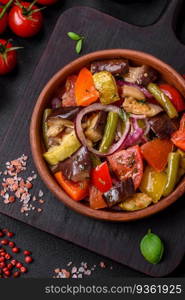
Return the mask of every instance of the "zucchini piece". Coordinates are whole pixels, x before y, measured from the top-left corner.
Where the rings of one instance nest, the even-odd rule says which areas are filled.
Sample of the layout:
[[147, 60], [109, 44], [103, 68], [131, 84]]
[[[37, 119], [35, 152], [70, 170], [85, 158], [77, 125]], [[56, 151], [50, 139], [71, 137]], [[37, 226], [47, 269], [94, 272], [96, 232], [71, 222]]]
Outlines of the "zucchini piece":
[[43, 154], [44, 157], [47, 162], [51, 165], [55, 165], [61, 161], [62, 161], [69, 157], [80, 148], [81, 145], [77, 137], [76, 136], [74, 129], [70, 134], [64, 136], [62, 140], [60, 145], [51, 147], [47, 152]]
[[97, 90], [99, 91], [100, 95], [100, 99], [101, 103], [106, 105], [116, 101], [120, 100], [119, 93], [118, 95], [118, 90], [115, 79], [111, 73], [106, 71], [100, 71], [102, 72], [95, 73], [93, 76], [94, 83]]

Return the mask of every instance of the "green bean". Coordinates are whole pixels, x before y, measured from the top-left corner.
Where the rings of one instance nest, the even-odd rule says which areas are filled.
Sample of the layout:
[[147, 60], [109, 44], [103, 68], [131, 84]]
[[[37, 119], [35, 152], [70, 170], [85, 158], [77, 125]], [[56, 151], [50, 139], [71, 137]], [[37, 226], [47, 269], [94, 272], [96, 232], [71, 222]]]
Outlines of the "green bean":
[[178, 177], [178, 173], [180, 161], [180, 154], [176, 152], [171, 152], [168, 157], [168, 161], [167, 176], [167, 180], [166, 185], [164, 189], [163, 196], [167, 196], [173, 191], [174, 187], [177, 182]]
[[49, 115], [50, 115], [52, 110], [50, 109], [45, 109], [44, 111], [42, 124], [43, 134], [44, 142], [47, 149], [48, 149], [48, 140], [47, 131], [48, 129], [47, 126], [48, 128], [47, 123], [47, 119]]
[[178, 113], [176, 109], [170, 100], [168, 96], [164, 93], [163, 92], [157, 85], [153, 83], [149, 83], [147, 87], [147, 88], [149, 91], [159, 103], [163, 108], [166, 112], [170, 118], [173, 118], [178, 116]]
[[104, 132], [104, 134], [99, 150], [101, 152], [107, 152], [113, 141], [115, 137], [116, 129], [117, 129], [118, 119], [119, 117], [117, 113], [113, 112], [109, 112], [108, 114], [107, 121]]

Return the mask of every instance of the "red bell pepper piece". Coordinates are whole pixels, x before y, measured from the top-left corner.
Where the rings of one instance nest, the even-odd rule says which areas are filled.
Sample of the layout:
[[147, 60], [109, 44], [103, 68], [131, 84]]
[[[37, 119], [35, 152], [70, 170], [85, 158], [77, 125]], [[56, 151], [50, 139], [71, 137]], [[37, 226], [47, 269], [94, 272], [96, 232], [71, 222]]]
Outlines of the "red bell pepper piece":
[[108, 191], [112, 186], [112, 181], [109, 170], [107, 162], [103, 162], [102, 164], [97, 166], [96, 168], [92, 170], [92, 183], [100, 192], [104, 193]]
[[167, 164], [168, 158], [169, 153], [171, 152], [173, 148], [173, 144], [170, 140], [160, 139], [157, 138], [153, 140], [146, 143], [141, 146], [141, 152], [143, 156], [150, 166], [154, 168], [157, 172], [160, 172], [164, 170]]
[[185, 102], [183, 98], [177, 89], [172, 86], [168, 84], [160, 84], [159, 87], [169, 98], [175, 107], [178, 112], [184, 111], [185, 109]]
[[95, 186], [91, 186], [89, 192], [89, 199], [90, 207], [93, 209], [99, 209], [106, 208], [107, 206], [107, 205], [104, 199], [103, 198], [102, 194]]
[[79, 74], [75, 84], [75, 92], [76, 102], [78, 106], [87, 106], [97, 101], [99, 97], [99, 93], [96, 89], [94, 84], [93, 77], [92, 73], [86, 68], [82, 68]]
[[87, 180], [82, 181], [78, 183], [75, 183], [66, 179], [63, 175], [62, 172], [58, 172], [54, 174], [54, 175], [56, 179], [59, 184], [63, 189], [73, 200], [78, 201], [79, 201], [85, 198], [89, 193], [89, 181]]
[[179, 130], [178, 130], [172, 134], [172, 139], [171, 139], [174, 144], [179, 148], [185, 151], [185, 114], [183, 114], [183, 115], [180, 122], [180, 126]]

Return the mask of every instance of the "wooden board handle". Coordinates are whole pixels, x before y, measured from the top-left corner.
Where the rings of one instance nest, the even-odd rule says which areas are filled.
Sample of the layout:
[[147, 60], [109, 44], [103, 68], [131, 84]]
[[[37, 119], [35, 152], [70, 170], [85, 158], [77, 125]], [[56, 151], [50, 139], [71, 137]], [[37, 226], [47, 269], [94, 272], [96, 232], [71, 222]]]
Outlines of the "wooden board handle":
[[175, 31], [176, 27], [176, 24], [177, 18], [179, 14], [181, 8], [183, 4], [184, 0], [170, 0], [168, 5], [167, 6], [167, 7], [159, 20], [156, 24], [157, 26], [161, 27], [162, 32], [165, 32], [166, 30], [171, 31], [171, 30]]

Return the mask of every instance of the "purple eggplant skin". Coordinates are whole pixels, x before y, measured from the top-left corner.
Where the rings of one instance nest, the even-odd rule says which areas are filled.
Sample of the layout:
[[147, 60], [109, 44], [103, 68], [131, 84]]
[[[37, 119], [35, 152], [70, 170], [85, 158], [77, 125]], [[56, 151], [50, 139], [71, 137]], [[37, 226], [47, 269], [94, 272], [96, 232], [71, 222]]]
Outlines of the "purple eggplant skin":
[[155, 134], [158, 138], [163, 139], [167, 139], [171, 138], [172, 133], [174, 133], [178, 128], [177, 124], [173, 121], [164, 113], [160, 113], [160, 114], [151, 118], [150, 117], [149, 123], [151, 127], [151, 129]]
[[112, 187], [109, 191], [103, 194], [103, 196], [109, 208], [125, 200], [130, 196], [135, 193], [134, 183], [133, 182], [132, 178], [128, 178], [123, 181], [119, 182]]
[[128, 61], [124, 59], [119, 58], [121, 59], [114, 59], [108, 60], [96, 61], [91, 64], [91, 71], [93, 74], [102, 71], [107, 71], [111, 73], [113, 75], [122, 75], [128, 72], [129, 68], [128, 63]]
[[66, 179], [70, 180], [74, 182], [79, 182], [90, 178], [90, 175], [92, 164], [91, 160], [90, 155], [86, 147], [83, 146], [74, 154], [69, 158], [59, 164], [60, 170]]
[[153, 82], [157, 79], [158, 75], [157, 71], [150, 67], [146, 65], [141, 65], [143, 66], [135, 67], [129, 67], [128, 73], [124, 75], [124, 80], [127, 82], [139, 85], [146, 86], [151, 82]]
[[49, 117], [50, 118], [58, 117], [63, 119], [74, 120], [77, 115], [81, 109], [81, 107], [79, 106], [73, 106], [69, 107], [63, 107], [57, 108], [52, 110], [52, 112]]

